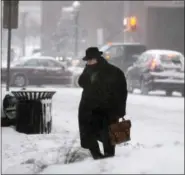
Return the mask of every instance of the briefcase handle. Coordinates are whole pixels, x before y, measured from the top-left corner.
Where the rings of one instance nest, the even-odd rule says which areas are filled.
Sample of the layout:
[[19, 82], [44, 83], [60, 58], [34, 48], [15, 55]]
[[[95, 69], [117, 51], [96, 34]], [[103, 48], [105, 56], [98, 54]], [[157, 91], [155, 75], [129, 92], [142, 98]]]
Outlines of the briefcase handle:
[[125, 122], [125, 120], [124, 116], [120, 117], [119, 117], [118, 121], [120, 121], [121, 118], [123, 122], [124, 120]]

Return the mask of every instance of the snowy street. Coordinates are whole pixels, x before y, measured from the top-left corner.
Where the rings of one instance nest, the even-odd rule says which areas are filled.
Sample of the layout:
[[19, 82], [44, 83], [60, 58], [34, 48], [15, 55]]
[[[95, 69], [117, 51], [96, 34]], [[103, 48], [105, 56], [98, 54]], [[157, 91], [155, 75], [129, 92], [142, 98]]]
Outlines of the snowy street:
[[[129, 94], [127, 108], [127, 118], [131, 119], [132, 123], [131, 134], [131, 142], [127, 145], [122, 144], [116, 147], [116, 157], [107, 159], [94, 161], [89, 154], [87, 150], [80, 149], [79, 154], [83, 154], [81, 160], [70, 164], [66, 164], [66, 154], [72, 146], [75, 150], [79, 147], [78, 124], [77, 118], [79, 101], [81, 96], [81, 89], [75, 88], [54, 88], [57, 92], [53, 98], [53, 127], [52, 134], [46, 135], [26, 135], [15, 132], [14, 129], [10, 127], [2, 128], [2, 174], [20, 173], [24, 174], [28, 173], [43, 174], [62, 174], [66, 173], [77, 174], [93, 174], [111, 173], [114, 174], [118, 173], [123, 174], [129, 173], [146, 174], [155, 173], [170, 174], [175, 173], [180, 174], [184, 174], [184, 98], [177, 94], [176, 96], [170, 97], [166, 97], [161, 93], [158, 95], [143, 96], [137, 93], [133, 94]], [[6, 90], [4, 88], [2, 94], [2, 96]]]

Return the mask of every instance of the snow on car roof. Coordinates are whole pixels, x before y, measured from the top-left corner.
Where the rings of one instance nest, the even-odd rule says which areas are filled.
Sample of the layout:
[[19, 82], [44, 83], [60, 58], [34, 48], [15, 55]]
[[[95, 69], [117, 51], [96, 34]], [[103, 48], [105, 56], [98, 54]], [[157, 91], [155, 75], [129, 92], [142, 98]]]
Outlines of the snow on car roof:
[[15, 60], [15, 62], [23, 62], [27, 61], [31, 59], [47, 59], [57, 61], [56, 59], [50, 56], [37, 56], [33, 55], [35, 56], [20, 57], [19, 59]]
[[55, 60], [55, 58], [48, 56], [30, 56], [28, 57], [21, 57], [20, 59], [28, 60], [29, 59], [48, 59]]
[[127, 42], [129, 43], [125, 42], [121, 43], [122, 42], [118, 43], [115, 43], [117, 42], [113, 43], [115, 42], [109, 44], [112, 45], [143, 45], [140, 43], [135, 43], [129, 42], [131, 43]]
[[160, 54], [158, 55], [163, 54], [172, 54], [173, 56], [173, 54], [177, 55], [181, 55], [183, 54], [177, 51], [171, 50], [159, 50], [155, 49], [157, 50], [147, 50], [146, 53], [155, 54]]

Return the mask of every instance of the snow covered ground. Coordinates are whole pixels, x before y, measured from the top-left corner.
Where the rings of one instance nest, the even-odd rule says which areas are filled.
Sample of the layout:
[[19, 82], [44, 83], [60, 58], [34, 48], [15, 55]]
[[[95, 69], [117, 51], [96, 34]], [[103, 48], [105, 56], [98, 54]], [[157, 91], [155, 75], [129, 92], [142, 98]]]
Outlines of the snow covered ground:
[[[73, 158], [67, 155], [68, 152], [74, 152], [79, 146], [77, 111], [81, 93], [81, 89], [67, 88], [56, 88], [57, 93], [53, 96], [53, 130], [51, 134], [45, 135], [28, 135], [17, 133], [12, 127], [2, 128], [2, 174], [14, 174], [18, 173], [27, 174], [86, 174], [99, 174], [110, 173], [114, 174], [118, 173], [123, 174], [129, 173], [146, 174], [156, 173], [171, 174], [175, 173], [180, 174], [184, 174], [184, 98], [178, 96], [170, 97], [166, 97], [161, 94], [157, 96], [152, 95], [148, 96], [144, 96], [137, 94], [133, 94], [128, 97], [127, 115], [132, 121], [132, 141], [128, 145], [122, 144], [116, 147], [116, 157], [107, 159], [94, 161], [89, 154], [87, 150], [81, 149], [77, 152], [76, 156], [79, 156], [79, 160], [75, 158], [76, 162], [68, 164], [69, 160], [65, 158]], [[73, 150], [69, 151], [71, 147]], [[3, 90], [2, 96], [5, 91]]]

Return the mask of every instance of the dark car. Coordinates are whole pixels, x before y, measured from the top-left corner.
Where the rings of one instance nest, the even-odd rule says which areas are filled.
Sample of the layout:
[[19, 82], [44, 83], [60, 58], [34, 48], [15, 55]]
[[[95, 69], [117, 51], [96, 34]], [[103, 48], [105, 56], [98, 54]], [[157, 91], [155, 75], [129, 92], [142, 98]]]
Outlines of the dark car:
[[[10, 73], [10, 84], [13, 86], [23, 87], [29, 85], [33, 85], [54, 84], [71, 84], [73, 75], [71, 71], [67, 70], [63, 64], [52, 57], [38, 56], [39, 57], [35, 56], [31, 57], [23, 57], [16, 61], [11, 64]], [[6, 67], [2, 67], [1, 71], [2, 81], [6, 81], [6, 77], [7, 75], [6, 71], [7, 69]]]
[[112, 64], [118, 67], [125, 72], [129, 66], [131, 66], [136, 59], [136, 56], [139, 55], [145, 51], [146, 51], [146, 46], [139, 43], [109, 43], [100, 48], [100, 52], [101, 50], [104, 54], [104, 57]]
[[128, 69], [126, 73], [128, 89], [129, 92], [134, 92], [132, 91], [136, 88], [141, 89], [141, 93], [145, 95], [146, 95], [151, 91], [159, 90], [163, 90], [166, 91], [166, 96], [171, 96], [173, 91], [181, 92], [183, 97], [184, 95], [184, 56], [180, 53], [175, 51], [165, 50], [149, 50], [140, 55], [136, 62], [130, 67]]

